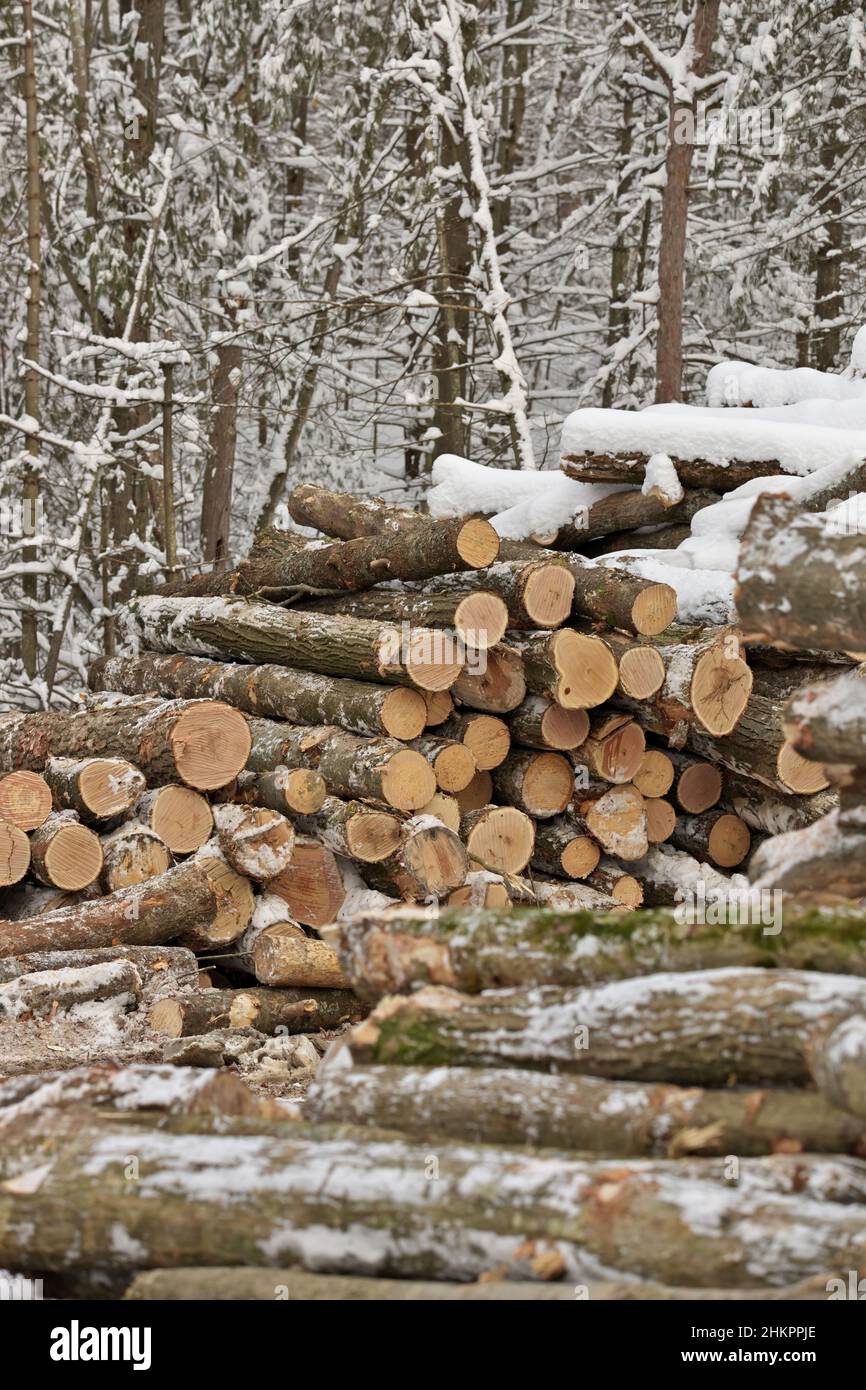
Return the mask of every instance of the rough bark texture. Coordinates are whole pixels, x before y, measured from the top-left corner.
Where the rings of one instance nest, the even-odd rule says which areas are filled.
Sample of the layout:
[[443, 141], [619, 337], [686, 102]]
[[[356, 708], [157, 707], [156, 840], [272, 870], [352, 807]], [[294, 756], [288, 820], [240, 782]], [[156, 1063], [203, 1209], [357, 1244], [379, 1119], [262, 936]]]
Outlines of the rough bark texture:
[[302, 605], [308, 611], [359, 617], [400, 624], [407, 623], [414, 627], [437, 627], [454, 629], [468, 647], [483, 650], [501, 640], [508, 626], [508, 612], [502, 600], [484, 581], [486, 571], [478, 576], [478, 582], [471, 587], [464, 577], [459, 580], [453, 592], [438, 593], [430, 580], [421, 593], [410, 590], [397, 591], [376, 589], [350, 596], [340, 595], [311, 600]]
[[312, 1122], [342, 1122], [396, 1130], [422, 1138], [447, 1137], [465, 1141], [509, 1145], [527, 1144], [620, 1157], [731, 1154], [750, 1156], [780, 1152], [850, 1153], [862, 1157], [866, 1148], [866, 1123], [813, 1091], [680, 1088], [672, 1085], [606, 1081], [600, 1078], [544, 1075], [534, 1071], [443, 1067], [432, 1072], [420, 1067], [374, 1067], [326, 1065], [317, 1075], [305, 1101], [305, 1116]]
[[[205, 790], [224, 785], [244, 767], [250, 746], [245, 718], [235, 710], [220, 702], [175, 700], [130, 702], [69, 713], [52, 711], [29, 714], [11, 714], [0, 717], [0, 769], [8, 772], [19, 769], [41, 770], [49, 758], [129, 757], [152, 785], [179, 780]], [[190, 748], [190, 739], [196, 739], [196, 747]]]
[[741, 541], [736, 596], [737, 611], [747, 637], [780, 641], [793, 646], [831, 651], [866, 652], [866, 573], [862, 561], [863, 537], [856, 527], [834, 522], [832, 514], [808, 514], [783, 495], [765, 495], [757, 498]]
[[442, 574], [479, 569], [496, 560], [500, 542], [493, 528], [483, 519], [438, 521], [420, 516], [417, 525], [392, 534], [325, 545], [304, 543], [296, 534], [272, 529], [260, 531], [248, 556], [232, 572], [203, 574], [165, 585], [161, 593], [175, 596], [238, 595], [281, 599], [317, 592], [363, 590], [387, 580], [420, 580]]
[[255, 975], [262, 984], [271, 985], [333, 989], [349, 989], [349, 983], [333, 948], [318, 940], [302, 936], [277, 924], [256, 934], [249, 951]]
[[[196, 1134], [185, 1116], [109, 1118], [81, 1106], [54, 1111], [47, 1132], [44, 1113], [5, 1125], [0, 1174], [0, 1261], [10, 1270], [250, 1265], [302, 1259], [324, 1272], [369, 1274], [369, 1248], [375, 1248], [379, 1276], [473, 1280], [494, 1267], [518, 1279], [562, 1277], [574, 1284], [588, 1263], [681, 1287], [783, 1286], [827, 1269], [857, 1269], [866, 1218], [862, 1175], [855, 1160], [776, 1156], [741, 1160], [739, 1183], [726, 1187], [724, 1160], [709, 1158], [619, 1162], [614, 1173], [608, 1160], [527, 1155], [526, 1151], [444, 1144], [437, 1153], [439, 1180], [429, 1182], [429, 1145], [360, 1129], [270, 1125], [254, 1117], [196, 1116]], [[139, 1158], [134, 1201], [130, 1199], [127, 1157]], [[15, 1180], [42, 1165], [47, 1169], [39, 1186]], [[231, 1175], [253, 1172], [256, 1179], [238, 1184]], [[334, 1239], [349, 1227], [355, 1239]], [[706, 1210], [718, 1217], [708, 1230]], [[691, 1201], [681, 1201], [685, 1179]]]
[[866, 665], [830, 681], [802, 688], [791, 698], [782, 715], [783, 733], [799, 754], [808, 759], [821, 763], [863, 765], [866, 761]]
[[207, 866], [198, 859], [175, 867], [159, 878], [89, 901], [18, 922], [0, 922], [0, 957], [25, 955], [35, 951], [87, 949], [118, 944], [154, 945], [171, 940], [189, 929], [199, 927], [205, 930], [219, 919], [225, 908], [219, 886], [208, 877]]
[[319, 673], [434, 689], [449, 688], [456, 681], [463, 664], [450, 649], [441, 653], [442, 635], [431, 629], [416, 629], [407, 648], [395, 627], [371, 621], [291, 611], [274, 604], [227, 598], [165, 598], [151, 596], [132, 599], [126, 611], [132, 629], [152, 650], [243, 659], [253, 662], [276, 662]]
[[[582, 985], [625, 979], [660, 971], [709, 971], [742, 966], [866, 976], [866, 911], [851, 907], [814, 907], [790, 901], [784, 907], [784, 930], [777, 932], [771, 916], [724, 901], [707, 922], [696, 922], [684, 908], [644, 910], [613, 916], [608, 913], [553, 911], [529, 907], [477, 910], [393, 909], [386, 914], [365, 914], [339, 926], [339, 954], [355, 990], [370, 1001], [424, 984], [446, 984], [467, 993], [521, 985]], [[641, 866], [628, 866], [637, 875]]]
[[235, 991], [230, 1010], [230, 1020], [233, 1027], [251, 1027], [268, 1034], [280, 1032], [295, 1033], [336, 1029], [361, 1019], [366, 1011], [365, 1006], [350, 990], [338, 988], [270, 988]]
[[517, 1067], [626, 1080], [671, 1082], [684, 1085], [803, 1085], [812, 1080], [808, 1060], [809, 1043], [866, 1004], [866, 980], [794, 970], [728, 969], [674, 974], [667, 972], [575, 990], [548, 986], [470, 996], [431, 986], [412, 995], [385, 998], [348, 1039], [356, 1061], [400, 1064]]
[[131, 695], [153, 692], [169, 697], [221, 699], [250, 714], [279, 718], [300, 724], [337, 724], [352, 732], [374, 736], [385, 734], [404, 739], [418, 736], [426, 725], [424, 699], [420, 692], [347, 679], [336, 679], [275, 664], [254, 665], [216, 662], [198, 657], [144, 652], [137, 657], [100, 657], [89, 668], [88, 678], [91, 690], [118, 690]]

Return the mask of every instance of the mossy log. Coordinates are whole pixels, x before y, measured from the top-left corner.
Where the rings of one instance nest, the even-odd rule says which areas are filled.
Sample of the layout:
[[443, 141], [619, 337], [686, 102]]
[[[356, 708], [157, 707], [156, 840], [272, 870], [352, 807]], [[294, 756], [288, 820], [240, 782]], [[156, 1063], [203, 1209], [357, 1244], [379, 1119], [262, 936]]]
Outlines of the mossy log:
[[503, 909], [396, 908], [380, 914], [362, 914], [339, 926], [338, 953], [353, 989], [370, 1001], [426, 984], [445, 984], [466, 993], [524, 985], [585, 985], [632, 978], [658, 971], [690, 972], [735, 967], [782, 968], [866, 977], [866, 910], [854, 907], [819, 907], [788, 901], [784, 904], [783, 929], [779, 931], [768, 912], [761, 921], [761, 905], [722, 900], [714, 914], [711, 891], [707, 895], [706, 914], [713, 922], [695, 923], [683, 908], [641, 909], [617, 915], [587, 911], [563, 912], [516, 905]]
[[427, 986], [411, 996], [388, 996], [347, 1038], [356, 1062], [410, 1065], [517, 1067], [635, 1081], [665, 1081], [688, 1086], [763, 1085], [803, 1085], [810, 1082], [809, 1045], [839, 1022], [866, 1007], [866, 981], [806, 971], [747, 969], [659, 973], [580, 989], [547, 986], [467, 996], [445, 987]]

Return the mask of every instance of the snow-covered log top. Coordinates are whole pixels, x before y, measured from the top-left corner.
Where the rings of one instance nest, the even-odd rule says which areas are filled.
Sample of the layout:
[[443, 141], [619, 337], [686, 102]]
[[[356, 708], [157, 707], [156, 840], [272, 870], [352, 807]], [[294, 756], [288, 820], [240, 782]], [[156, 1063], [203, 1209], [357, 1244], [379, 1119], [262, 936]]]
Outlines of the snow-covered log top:
[[706, 385], [707, 405], [711, 407], [783, 407], [809, 401], [824, 400], [841, 401], [866, 397], [866, 379], [850, 374], [834, 374], [810, 368], [772, 369], [737, 360], [718, 363], [708, 373]]
[[637, 412], [591, 408], [577, 410], [567, 417], [562, 429], [561, 452], [563, 459], [587, 455], [651, 456], [662, 452], [675, 460], [700, 460], [722, 469], [737, 460], [776, 463], [782, 472], [803, 476], [828, 465], [846, 462], [866, 456], [866, 393], [851, 401], [814, 401], [773, 409], [712, 409], [675, 403], [653, 406]]

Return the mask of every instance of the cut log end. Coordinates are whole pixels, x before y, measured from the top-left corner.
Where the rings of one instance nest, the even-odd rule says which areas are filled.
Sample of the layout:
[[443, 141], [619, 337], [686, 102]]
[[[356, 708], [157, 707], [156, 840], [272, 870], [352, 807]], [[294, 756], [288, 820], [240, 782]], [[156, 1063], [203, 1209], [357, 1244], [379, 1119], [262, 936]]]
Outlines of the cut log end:
[[528, 764], [523, 780], [522, 793], [526, 808], [531, 815], [546, 818], [562, 812], [572, 799], [574, 790], [574, 773], [570, 763], [559, 752], [538, 753]]
[[468, 568], [477, 569], [485, 568], [493, 563], [499, 554], [500, 542], [498, 534], [490, 523], [480, 518], [471, 518], [464, 523], [459, 532], [456, 541], [456, 550], [460, 557]]
[[611, 885], [610, 892], [612, 897], [630, 909], [638, 909], [643, 902], [644, 894], [641, 884], [632, 876], [628, 874], [623, 874]]
[[793, 792], [806, 795], [826, 789], [830, 785], [823, 764], [805, 759], [798, 753], [790, 742], [785, 742], [780, 749], [777, 759], [777, 773], [780, 781]]
[[645, 802], [643, 796], [633, 785], [625, 784], [614, 787], [588, 806], [585, 813], [586, 825], [592, 835], [607, 853], [624, 860], [633, 861], [643, 857], [647, 850]]
[[480, 591], [464, 597], [456, 607], [454, 615], [454, 626], [467, 647], [473, 650], [485, 650], [501, 641], [507, 629], [509, 616], [507, 606], [498, 595], [485, 591]]
[[483, 670], [476, 672], [467, 668], [455, 683], [454, 694], [461, 703], [471, 708], [496, 713], [507, 713], [517, 708], [525, 698], [527, 689], [522, 659], [518, 652], [501, 644], [486, 651]]
[[246, 719], [239, 711], [221, 702], [197, 701], [182, 714], [175, 724], [170, 737], [173, 756], [178, 774], [188, 786], [202, 790], [215, 790], [230, 783], [245, 766], [251, 747], [251, 738]]
[[212, 944], [228, 943], [237, 939], [250, 923], [255, 907], [255, 900], [252, 888], [247, 879], [239, 874], [228, 864], [219, 858], [203, 857], [201, 862], [218, 903], [218, 909], [208, 929], [208, 941]]
[[511, 743], [511, 738], [507, 724], [496, 716], [480, 714], [469, 719], [464, 729], [462, 741], [474, 758], [476, 769], [488, 771], [501, 765], [509, 754]]
[[574, 578], [565, 566], [553, 564], [539, 564], [533, 571], [525, 586], [523, 594], [523, 606], [527, 615], [537, 628], [557, 628], [570, 616], [575, 584]]
[[454, 795], [462, 815], [480, 809], [490, 804], [493, 792], [493, 782], [489, 771], [479, 769], [467, 787]]
[[645, 751], [645, 736], [641, 727], [635, 721], [625, 720], [608, 733], [604, 733], [596, 740], [592, 733], [586, 744], [594, 771], [605, 780], [615, 783], [629, 783], [640, 769]]
[[407, 741], [420, 735], [427, 723], [427, 705], [421, 692], [405, 687], [396, 687], [388, 691], [383, 700], [380, 715], [383, 728], [388, 735], [401, 740]]
[[457, 835], [443, 826], [428, 826], [414, 833], [407, 841], [403, 852], [406, 866], [428, 893], [441, 898], [461, 886], [465, 881], [468, 868], [467, 851]]
[[[437, 691], [409, 692], [415, 694], [420, 694], [425, 703], [425, 727], [435, 727], [445, 722], [453, 712], [454, 706], [453, 698], [448, 690]], [[395, 733], [393, 737], [406, 737]], [[423, 730], [418, 730], [419, 735]], [[414, 733], [412, 737], [418, 736]]]
[[392, 755], [381, 775], [382, 794], [389, 805], [404, 811], [417, 811], [430, 800], [437, 790], [436, 774], [421, 754], [412, 749], [403, 749]]
[[52, 793], [46, 781], [39, 773], [21, 770], [10, 773], [0, 779], [0, 820], [26, 831], [38, 828], [52, 811]]
[[21, 881], [27, 873], [31, 858], [30, 843], [27, 836], [21, 828], [7, 821], [0, 821], [0, 886], [10, 886]]
[[463, 743], [455, 741], [435, 755], [432, 764], [437, 784], [442, 791], [453, 793], [464, 789], [471, 781], [477, 769], [475, 759], [470, 749]]
[[175, 999], [168, 998], [159, 1000], [153, 1004], [148, 1013], [148, 1027], [152, 1031], [171, 1038], [178, 1038], [182, 1035], [183, 1027], [183, 1011], [181, 1003]]
[[716, 821], [709, 833], [708, 840], [708, 851], [714, 863], [724, 868], [733, 868], [745, 859], [750, 849], [751, 839], [749, 828], [739, 816], [732, 814], [722, 814]]
[[677, 614], [677, 594], [671, 586], [661, 583], [651, 583], [640, 592], [633, 603], [631, 613], [635, 631], [643, 635], [656, 635], [664, 631], [675, 621]]
[[[459, 833], [461, 815], [460, 806], [456, 797], [443, 792], [437, 792], [431, 800], [421, 809], [420, 814], [432, 816], [439, 820], [449, 829]], [[486, 800], [480, 804], [488, 804]]]
[[421, 691], [446, 691], [455, 685], [463, 668], [462, 662], [452, 658], [456, 645], [455, 640], [447, 634], [426, 629], [416, 629], [416, 640], [412, 642], [406, 656], [405, 667], [410, 678]]
[[571, 629], [564, 629], [554, 634], [552, 656], [559, 677], [555, 694], [556, 701], [567, 709], [593, 708], [610, 698], [618, 684], [618, 664], [608, 646], [599, 638], [579, 633]]
[[545, 711], [541, 720], [541, 733], [544, 740], [552, 750], [569, 751], [579, 747], [586, 739], [590, 725], [589, 717], [584, 708], [568, 709], [554, 702]]
[[147, 819], [150, 827], [175, 855], [188, 854], [194, 852], [207, 842], [213, 830], [213, 818], [210, 806], [203, 796], [187, 787], [172, 785], [158, 790], [154, 795]]
[[622, 654], [619, 663], [619, 686], [624, 694], [634, 699], [644, 700], [649, 699], [661, 689], [664, 683], [666, 673], [663, 658], [655, 648], [642, 646], [629, 649]]
[[315, 814], [322, 806], [327, 796], [327, 785], [321, 774], [310, 769], [293, 769], [288, 771], [282, 791], [286, 806], [292, 811], [302, 815]]
[[289, 915], [294, 921], [317, 929], [334, 921], [345, 899], [346, 891], [336, 858], [328, 848], [316, 840], [299, 836], [296, 840], [292, 861], [286, 870], [269, 883], [268, 890], [282, 898], [289, 908]]
[[699, 762], [685, 769], [678, 780], [676, 788], [676, 798], [681, 808], [691, 814], [699, 814], [710, 809], [718, 803], [722, 793], [722, 777], [718, 768], [709, 763]]
[[81, 771], [78, 781], [79, 793], [87, 809], [94, 818], [101, 820], [124, 814], [129, 810], [145, 788], [145, 779], [142, 773], [127, 760], [116, 758], [95, 758], [87, 761]]
[[150, 879], [167, 871], [171, 865], [171, 856], [167, 847], [152, 831], [144, 827], [130, 827], [115, 841], [106, 843], [104, 855], [103, 885], [109, 893]]
[[464, 838], [469, 855], [483, 868], [511, 874], [519, 874], [529, 862], [534, 847], [535, 831], [533, 820], [527, 815], [514, 807], [490, 807], [476, 812]]
[[488, 908], [507, 907], [511, 902], [507, 888], [503, 883], [494, 881], [483, 885], [479, 893], [472, 884], [467, 884], [454, 890], [447, 898], [447, 904], [454, 907], [481, 906]]
[[660, 796], [645, 800], [645, 810], [647, 827], [646, 832], [649, 844], [657, 844], [668, 840], [676, 827], [676, 813], [674, 807], [665, 799]]
[[371, 810], [351, 817], [346, 824], [346, 842], [353, 858], [366, 863], [375, 863], [385, 859], [397, 849], [401, 841], [401, 823], [398, 818], [387, 813]]
[[634, 784], [643, 795], [648, 798], [665, 797], [674, 782], [675, 771], [672, 761], [663, 751], [656, 749], [647, 749], [644, 753], [639, 766], [632, 779]]
[[49, 883], [67, 891], [75, 891], [87, 887], [96, 881], [101, 873], [103, 865], [103, 852], [98, 836], [85, 826], [78, 824], [63, 825], [53, 835], [45, 850], [42, 860], [42, 868]]
[[729, 655], [723, 642], [715, 644], [697, 659], [691, 685], [691, 700], [696, 718], [707, 731], [716, 736], [726, 735], [735, 728], [747, 704], [753, 683], [752, 673], [742, 657]]
[[591, 873], [597, 868], [600, 858], [600, 848], [589, 836], [577, 835], [563, 849], [560, 858], [562, 872], [570, 879], [581, 880]]

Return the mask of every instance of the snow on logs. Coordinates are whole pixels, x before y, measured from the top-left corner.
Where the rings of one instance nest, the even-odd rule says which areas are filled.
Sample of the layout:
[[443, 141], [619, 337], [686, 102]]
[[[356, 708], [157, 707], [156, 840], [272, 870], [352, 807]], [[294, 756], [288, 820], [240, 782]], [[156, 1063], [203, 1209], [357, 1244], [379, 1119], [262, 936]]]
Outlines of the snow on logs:
[[441, 690], [453, 687], [465, 663], [455, 643], [434, 629], [413, 629], [405, 642], [398, 627], [371, 620], [292, 611], [272, 603], [232, 598], [182, 598], [151, 595], [132, 599], [125, 610], [129, 627], [150, 650], [241, 659], [258, 663], [277, 663], [322, 674], [407, 686], [423, 690]]

